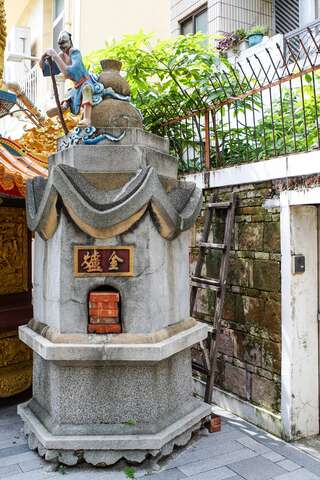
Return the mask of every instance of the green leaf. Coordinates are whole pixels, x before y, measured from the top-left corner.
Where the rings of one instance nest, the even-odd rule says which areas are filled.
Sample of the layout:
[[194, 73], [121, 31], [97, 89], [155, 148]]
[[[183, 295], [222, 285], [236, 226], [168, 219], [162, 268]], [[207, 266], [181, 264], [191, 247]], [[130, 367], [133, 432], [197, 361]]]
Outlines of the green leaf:
[[139, 422], [135, 419], [129, 419], [125, 422], [122, 423], [125, 425], [135, 425]]
[[130, 479], [134, 479], [135, 477], [135, 469], [134, 471], [133, 467], [127, 466], [124, 469], [124, 473], [127, 478]]
[[304, 75], [304, 79], [305, 79], [307, 83], [311, 83], [312, 81], [312, 77], [311, 75], [307, 73], [307, 74]]

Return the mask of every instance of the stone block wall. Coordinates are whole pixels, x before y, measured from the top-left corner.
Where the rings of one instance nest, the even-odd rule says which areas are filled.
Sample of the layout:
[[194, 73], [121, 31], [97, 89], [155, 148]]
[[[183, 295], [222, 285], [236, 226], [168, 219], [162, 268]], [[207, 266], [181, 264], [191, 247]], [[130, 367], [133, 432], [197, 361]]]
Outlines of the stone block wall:
[[[205, 200], [209, 199], [213, 193], [218, 201], [227, 200], [232, 190], [236, 192], [238, 199], [228, 279], [228, 284], [223, 314], [222, 331], [219, 344], [218, 373], [215, 384], [220, 388], [252, 403], [274, 412], [279, 412], [280, 408], [281, 327], [280, 318], [280, 217], [279, 208], [267, 209], [263, 206], [265, 199], [271, 196], [274, 191], [272, 181], [253, 185], [250, 184], [232, 188], [222, 188], [204, 191]], [[197, 314], [201, 319], [211, 321], [214, 309], [214, 293], [208, 290], [198, 290], [196, 308]], [[208, 254], [203, 274], [214, 277], [218, 276], [220, 253], [215, 252]], [[203, 221], [203, 213], [193, 233], [191, 252], [191, 271], [194, 266], [197, 256], [196, 242], [200, 239]], [[223, 219], [224, 215], [218, 215], [214, 227], [214, 231], [211, 240], [221, 241], [224, 229]]]

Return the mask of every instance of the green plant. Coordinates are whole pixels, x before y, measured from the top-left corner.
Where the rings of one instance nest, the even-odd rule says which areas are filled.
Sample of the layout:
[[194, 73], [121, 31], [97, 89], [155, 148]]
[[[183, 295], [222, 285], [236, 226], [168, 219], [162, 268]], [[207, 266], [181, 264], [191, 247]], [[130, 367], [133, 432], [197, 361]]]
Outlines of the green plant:
[[[159, 125], [178, 115], [183, 115], [193, 110], [205, 108], [209, 104], [225, 97], [225, 92], [215, 77], [222, 65], [227, 71], [230, 66], [226, 59], [219, 59], [219, 54], [210, 44], [211, 37], [198, 32], [194, 35], [179, 36], [176, 38], [155, 42], [152, 35], [141, 31], [134, 35], [126, 35], [121, 40], [106, 44], [105, 48], [91, 53], [85, 57], [86, 66], [98, 74], [101, 70], [100, 61], [104, 58], [118, 59], [122, 62], [124, 71], [131, 87], [131, 95], [133, 103], [140, 109], [144, 117], [144, 124], [146, 128], [159, 134]], [[231, 91], [233, 82], [236, 86], [236, 81], [231, 76], [231, 82], [225, 86]], [[216, 90], [209, 88], [213, 82]]]
[[66, 468], [64, 464], [59, 464], [58, 469], [57, 469], [60, 474], [65, 475], [66, 473]]
[[261, 25], [257, 25], [252, 27], [247, 31], [247, 35], [246, 36], [248, 37], [252, 35], [256, 35], [259, 34], [263, 35], [267, 35], [269, 29], [268, 28], [268, 27]]
[[227, 50], [234, 49], [246, 38], [246, 31], [243, 29], [239, 29], [235, 31], [230, 33], [224, 33], [222, 37], [218, 40], [217, 45], [217, 49], [218, 49], [220, 53], [223, 53], [227, 51]]
[[[262, 116], [262, 100], [258, 95], [254, 95], [249, 99], [235, 102], [230, 108], [229, 113], [234, 120], [240, 114], [255, 111], [256, 119], [255, 125], [251, 122], [246, 128], [241, 122], [233, 121], [232, 128], [228, 125], [226, 112], [222, 111], [221, 119], [217, 124], [217, 132], [218, 148], [212, 148], [211, 163], [213, 167], [217, 165], [224, 166], [267, 159], [273, 157], [295, 152], [309, 151], [319, 147], [318, 111], [320, 113], [320, 98], [318, 94], [320, 87], [320, 75], [316, 72], [314, 76], [314, 86], [312, 76], [308, 74], [304, 75], [299, 86], [283, 86], [273, 97], [272, 108], [265, 105]], [[217, 151], [221, 153], [217, 159]]]
[[130, 479], [134, 479], [135, 477], [135, 472], [133, 468], [134, 467], [126, 466], [124, 469], [124, 473], [127, 478]]
[[235, 35], [239, 36], [238, 37], [240, 42], [244, 40], [245, 40], [245, 39], [247, 35], [247, 31], [243, 28], [240, 28], [234, 31]]
[[[182, 159], [183, 152], [191, 146], [190, 154], [194, 157], [191, 163], [193, 170], [201, 169], [201, 158], [203, 154], [203, 144], [200, 120], [195, 116], [193, 120], [193, 127], [189, 126], [184, 135], [179, 134], [179, 126], [173, 126], [165, 131], [162, 126], [166, 122], [178, 116], [183, 116], [193, 111], [205, 109], [209, 105], [220, 101], [227, 96], [232, 95], [241, 88], [241, 80], [233, 74], [229, 75], [228, 81], [222, 69], [227, 72], [231, 69], [230, 64], [227, 59], [221, 58], [218, 53], [212, 46], [212, 37], [199, 32], [194, 35], [179, 36], [175, 38], [156, 42], [151, 34], [146, 34], [141, 31], [134, 35], [126, 35], [119, 41], [107, 43], [104, 48], [91, 53], [85, 57], [85, 62], [88, 68], [98, 74], [101, 70], [100, 61], [105, 58], [117, 59], [122, 62], [124, 71], [131, 87], [131, 95], [132, 101], [144, 116], [144, 125], [147, 130], [160, 135], [168, 135], [170, 142], [170, 148], [172, 153]], [[186, 171], [190, 169], [190, 161], [181, 160], [180, 171]]]
[[125, 425], [135, 425], [139, 422], [135, 419], [129, 419], [125, 422], [122, 423]]

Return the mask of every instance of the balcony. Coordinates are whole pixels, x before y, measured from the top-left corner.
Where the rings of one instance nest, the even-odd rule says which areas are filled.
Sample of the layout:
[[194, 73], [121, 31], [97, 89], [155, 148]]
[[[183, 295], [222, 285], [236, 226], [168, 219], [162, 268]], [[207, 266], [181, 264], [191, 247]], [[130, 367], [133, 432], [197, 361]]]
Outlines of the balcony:
[[47, 98], [47, 89], [46, 80], [43, 76], [42, 71], [37, 63], [27, 74], [24, 79], [21, 80], [19, 85], [25, 94], [32, 103], [44, 114], [45, 105]]
[[[44, 77], [38, 63], [31, 67], [29, 58], [20, 55], [9, 54], [7, 61], [7, 65], [5, 72], [5, 82], [9, 85], [13, 83], [19, 86], [21, 90], [24, 94], [43, 115], [49, 107], [54, 105], [54, 97], [51, 79]], [[63, 98], [64, 94], [64, 80], [62, 76], [57, 76], [56, 79], [60, 98]], [[39, 60], [35, 58], [29, 57], [33, 60]]]

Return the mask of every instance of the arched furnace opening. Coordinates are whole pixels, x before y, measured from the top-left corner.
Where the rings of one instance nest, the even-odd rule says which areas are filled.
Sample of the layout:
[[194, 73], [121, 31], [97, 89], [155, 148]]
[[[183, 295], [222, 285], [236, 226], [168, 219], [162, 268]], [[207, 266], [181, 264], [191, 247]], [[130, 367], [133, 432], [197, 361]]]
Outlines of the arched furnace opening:
[[121, 299], [120, 292], [115, 288], [104, 284], [103, 286], [97, 287], [89, 292], [88, 299], [88, 310], [89, 314], [88, 325], [88, 333], [105, 334], [117, 334], [122, 332], [121, 315]]

